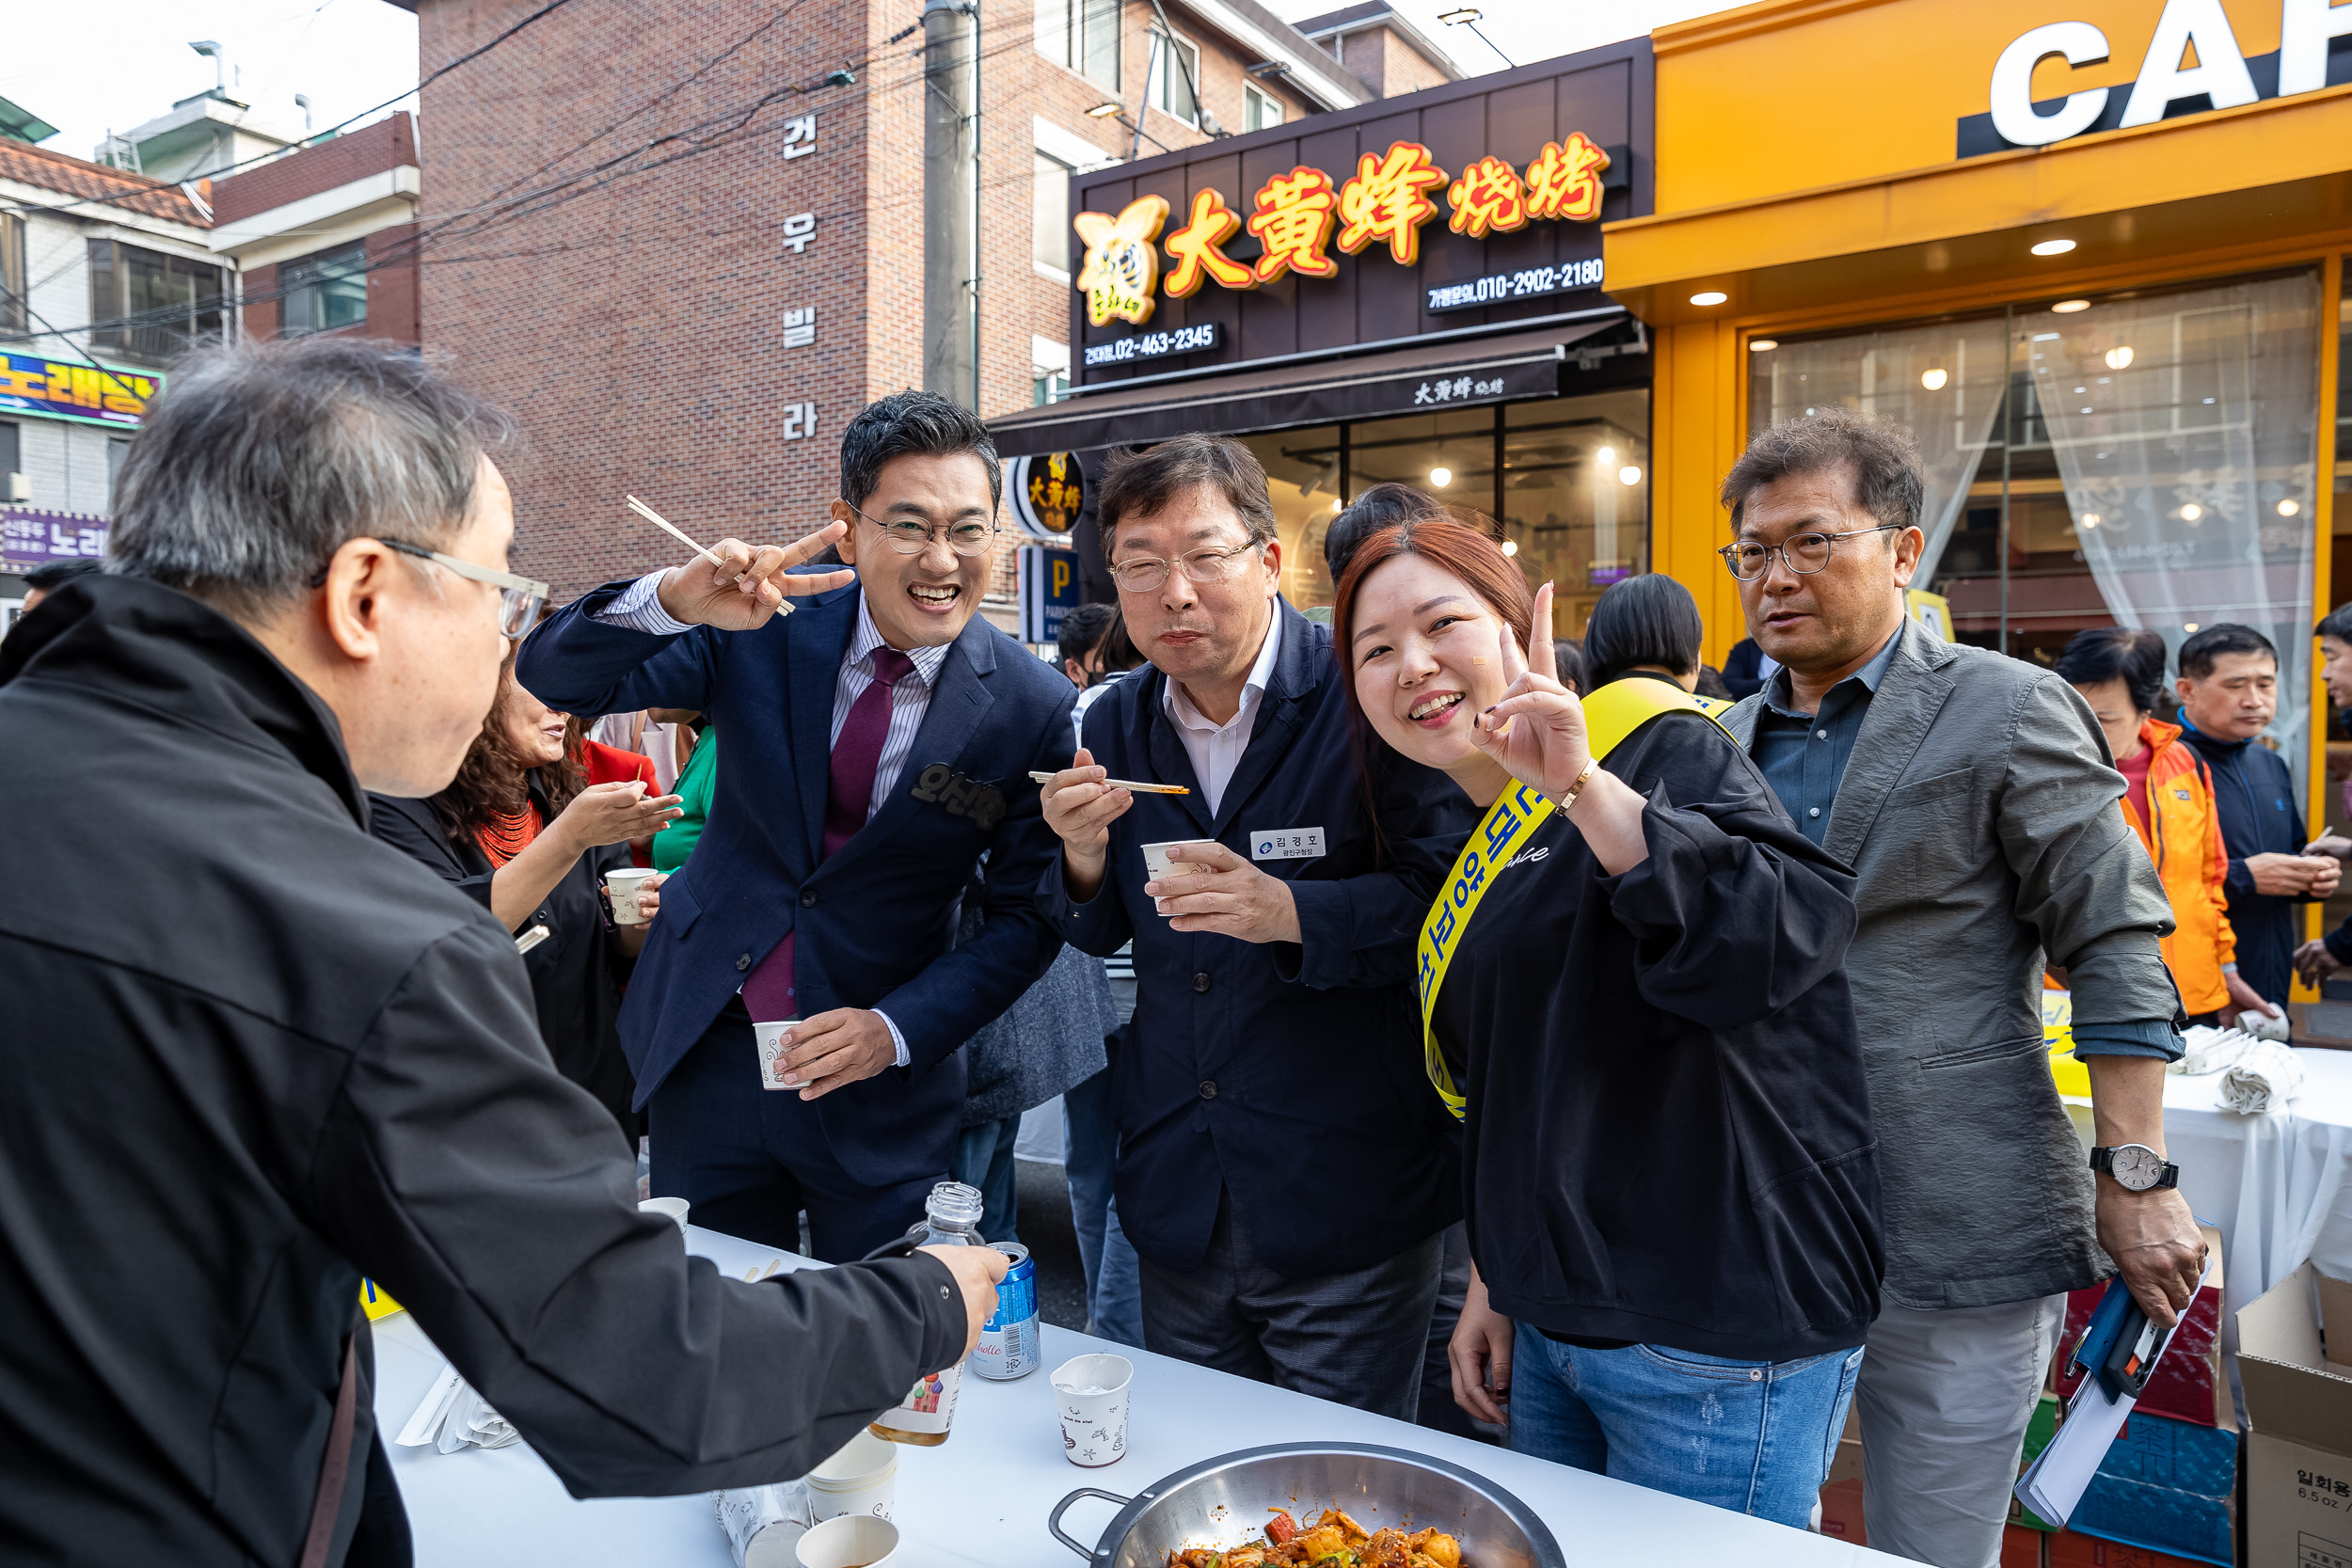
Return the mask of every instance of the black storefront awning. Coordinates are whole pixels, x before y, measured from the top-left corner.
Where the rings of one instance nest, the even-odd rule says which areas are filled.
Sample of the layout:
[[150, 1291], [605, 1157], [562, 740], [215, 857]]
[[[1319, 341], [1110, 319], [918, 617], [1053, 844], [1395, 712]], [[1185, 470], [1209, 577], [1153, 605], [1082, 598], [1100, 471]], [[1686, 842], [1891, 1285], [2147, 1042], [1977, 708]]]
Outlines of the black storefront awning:
[[1574, 344], [1627, 325], [1627, 317], [1614, 315], [1474, 340], [1428, 342], [1359, 357], [1228, 372], [1136, 386], [1118, 383], [989, 421], [1001, 456], [1011, 457], [1163, 440], [1181, 434], [1257, 432], [1558, 395], [1563, 366], [1575, 360]]

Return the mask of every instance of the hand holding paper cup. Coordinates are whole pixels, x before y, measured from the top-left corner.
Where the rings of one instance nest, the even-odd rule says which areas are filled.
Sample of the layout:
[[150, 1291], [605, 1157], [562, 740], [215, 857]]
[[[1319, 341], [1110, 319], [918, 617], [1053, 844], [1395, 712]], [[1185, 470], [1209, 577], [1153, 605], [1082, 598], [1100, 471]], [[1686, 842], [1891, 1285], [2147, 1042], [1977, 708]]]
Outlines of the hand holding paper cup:
[[[1141, 847], [1150, 880], [1164, 880], [1191, 869], [1171, 859], [1168, 852], [1179, 847], [1192, 847], [1216, 845], [1217, 841], [1211, 838], [1145, 844]], [[1168, 916], [1167, 898], [1154, 898], [1155, 911], [1164, 917]]]
[[664, 874], [649, 868], [625, 867], [607, 872], [605, 883], [615, 923], [626, 926], [644, 924], [644, 918], [638, 907], [638, 895], [650, 884], [658, 885]]
[[1129, 1391], [1134, 1370], [1131, 1361], [1116, 1354], [1093, 1354], [1074, 1357], [1050, 1374], [1065, 1447], [1065, 1458], [1083, 1467], [1099, 1467], [1115, 1463], [1125, 1454], [1128, 1425]]

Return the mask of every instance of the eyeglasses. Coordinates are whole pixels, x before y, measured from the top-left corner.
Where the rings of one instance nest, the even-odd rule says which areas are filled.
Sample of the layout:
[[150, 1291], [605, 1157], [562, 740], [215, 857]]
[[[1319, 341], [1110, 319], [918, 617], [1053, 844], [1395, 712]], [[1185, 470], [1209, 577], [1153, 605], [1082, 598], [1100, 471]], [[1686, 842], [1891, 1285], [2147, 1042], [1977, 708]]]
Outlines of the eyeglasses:
[[1743, 581], [1756, 580], [1768, 573], [1773, 554], [1777, 552], [1794, 574], [1810, 575], [1823, 571], [1830, 562], [1834, 541], [1910, 527], [1906, 524], [1895, 524], [1834, 533], [1811, 531], [1791, 535], [1777, 546], [1745, 541], [1724, 546], [1717, 551], [1736, 578]]
[[987, 553], [999, 531], [993, 523], [969, 519], [938, 526], [906, 517], [886, 522], [876, 519], [844, 499], [842, 503], [859, 517], [877, 528], [893, 549], [905, 556], [923, 552], [944, 530], [947, 546], [955, 554], [972, 559]]
[[1230, 549], [1203, 548], [1171, 560], [1153, 558], [1131, 558], [1109, 565], [1109, 570], [1120, 590], [1140, 593], [1154, 592], [1168, 581], [1171, 566], [1180, 566], [1187, 579], [1197, 584], [1216, 583], [1230, 578], [1238, 567], [1238, 558], [1260, 546], [1261, 541], [1252, 541]]
[[501, 591], [500, 631], [509, 640], [520, 638], [534, 624], [550, 592], [547, 583], [490, 568], [402, 541], [385, 538], [378, 541], [393, 551], [443, 567], [464, 578], [498, 587]]

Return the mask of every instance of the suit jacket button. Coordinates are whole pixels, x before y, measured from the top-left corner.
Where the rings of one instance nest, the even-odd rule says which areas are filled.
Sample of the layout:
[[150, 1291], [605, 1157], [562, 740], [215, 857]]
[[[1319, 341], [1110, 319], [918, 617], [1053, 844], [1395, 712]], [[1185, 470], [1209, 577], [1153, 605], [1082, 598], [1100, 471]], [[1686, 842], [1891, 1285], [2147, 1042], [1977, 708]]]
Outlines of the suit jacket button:
[[1217, 1094], [1217, 1086], [1214, 1081], [1202, 1081], [1199, 1086], [1200, 1097], [1205, 1100], [1214, 1100]]
[[813, 889], [804, 889], [800, 895], [799, 901], [802, 908], [815, 908], [818, 902], [818, 894]]
[[1196, 973], [1192, 980], [1193, 989], [1199, 993], [1205, 993], [1211, 989], [1212, 981], [1209, 974], [1204, 971]]
[[736, 961], [735, 966], [739, 972], [747, 972], [752, 965], [752, 955], [746, 953], [739, 956]]

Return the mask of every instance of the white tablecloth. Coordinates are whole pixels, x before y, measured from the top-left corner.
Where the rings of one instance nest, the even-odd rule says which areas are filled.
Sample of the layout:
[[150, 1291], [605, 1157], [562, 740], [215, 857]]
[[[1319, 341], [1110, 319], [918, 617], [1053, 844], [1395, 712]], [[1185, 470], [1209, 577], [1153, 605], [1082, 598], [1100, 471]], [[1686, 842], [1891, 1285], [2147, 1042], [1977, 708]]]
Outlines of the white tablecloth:
[[[1035, 1568], [1080, 1561], [1046, 1531], [1047, 1513], [1063, 1495], [1087, 1485], [1130, 1497], [1164, 1475], [1224, 1452], [1279, 1442], [1327, 1440], [1380, 1444], [1451, 1460], [1513, 1492], [1547, 1521], [1570, 1562], [1753, 1568], [1859, 1568], [1898, 1559], [1047, 1326], [1042, 1330], [1045, 1368], [1091, 1350], [1108, 1350], [1135, 1360], [1129, 1453], [1114, 1465], [1083, 1470], [1066, 1461], [1045, 1370], [1006, 1384], [967, 1377], [947, 1444], [899, 1450], [896, 1499], [905, 1568], [962, 1564]], [[496, 1451], [390, 1448], [394, 1470], [406, 1501], [420, 1568], [731, 1568], [731, 1557], [706, 1497], [574, 1502], [525, 1443]], [[376, 1323], [376, 1418], [387, 1436], [401, 1430], [442, 1364], [418, 1325], [405, 1312]], [[738, 1276], [775, 1257], [772, 1251], [693, 1227], [687, 1245]], [[1064, 1528], [1090, 1542], [1113, 1517], [1111, 1505], [1089, 1498], [1073, 1508]]]
[[2167, 1076], [2165, 1095], [2167, 1152], [2182, 1168], [2181, 1189], [2196, 1213], [2223, 1232], [2226, 1314], [2233, 1314], [2311, 1259], [2328, 1274], [2352, 1279], [2352, 1051], [2301, 1048], [2296, 1052], [2307, 1070], [2304, 1089], [2296, 1101], [2260, 1116], [2246, 1117], [2222, 1108], [2218, 1095], [2222, 1075]]

